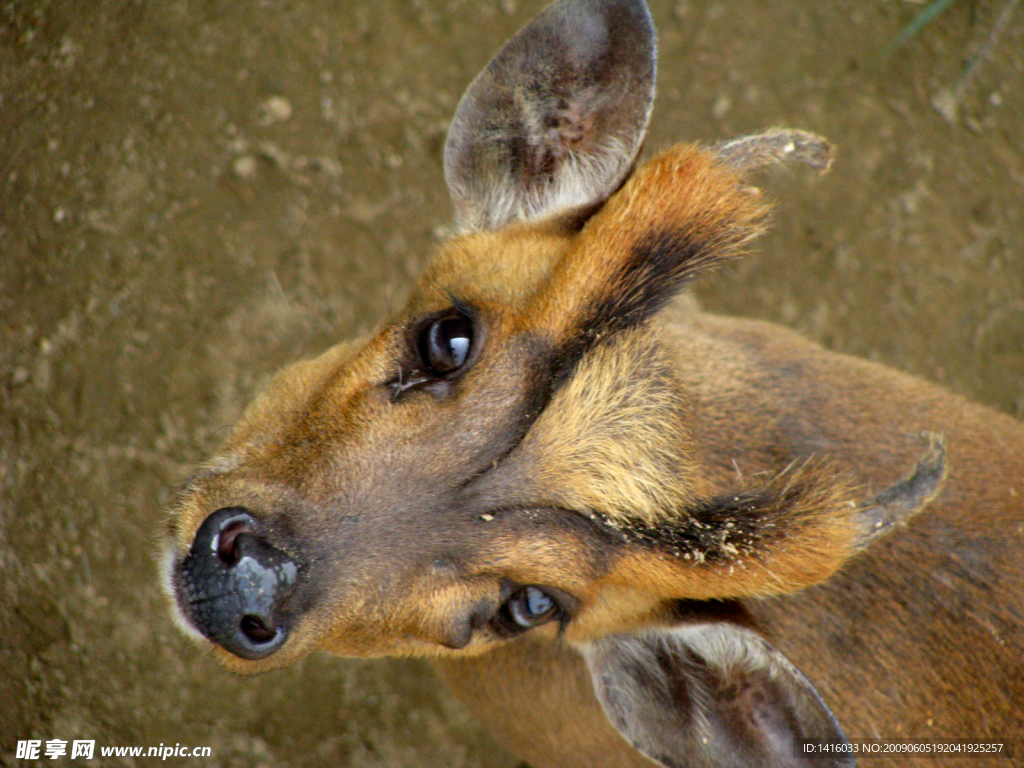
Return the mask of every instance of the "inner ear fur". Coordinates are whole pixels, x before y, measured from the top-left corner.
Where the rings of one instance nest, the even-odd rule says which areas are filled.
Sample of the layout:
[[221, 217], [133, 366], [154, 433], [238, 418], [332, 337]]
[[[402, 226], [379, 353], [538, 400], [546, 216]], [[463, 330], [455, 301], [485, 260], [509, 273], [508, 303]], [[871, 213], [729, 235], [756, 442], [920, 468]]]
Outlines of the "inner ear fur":
[[592, 209], [616, 189], [629, 172], [646, 132], [654, 95], [656, 49], [653, 24], [644, 0], [558, 0], [512, 37], [472, 83], [460, 101], [447, 136], [444, 161], [446, 179], [455, 208], [457, 229], [464, 232], [501, 228], [509, 223], [536, 219], [567, 211]]
[[636, 749], [667, 768], [851, 768], [855, 762], [850, 754], [839, 749], [826, 754], [805, 753], [802, 740], [826, 740], [840, 748], [848, 743], [838, 723], [811, 683], [785, 657], [751, 629], [727, 622], [699, 618], [679, 626], [631, 635], [612, 635], [581, 645], [580, 650], [591, 674], [594, 691], [609, 720]]

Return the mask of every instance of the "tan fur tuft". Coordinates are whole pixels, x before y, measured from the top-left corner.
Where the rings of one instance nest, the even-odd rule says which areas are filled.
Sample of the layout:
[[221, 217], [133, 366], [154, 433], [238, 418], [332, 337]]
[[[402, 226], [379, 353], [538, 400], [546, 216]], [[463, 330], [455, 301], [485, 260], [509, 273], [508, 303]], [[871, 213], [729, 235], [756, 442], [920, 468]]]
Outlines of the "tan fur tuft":
[[[532, 428], [520, 447], [526, 455], [537, 457], [539, 491], [556, 506], [599, 513], [611, 520], [639, 519], [652, 524], [664, 519], [667, 510], [690, 504], [701, 490], [691, 471], [690, 442], [685, 426], [685, 404], [672, 376], [671, 361], [653, 334], [643, 330], [630, 333], [588, 355], [564, 388], [559, 391]], [[644, 451], [638, 453], [636, 445], [644, 445]]]

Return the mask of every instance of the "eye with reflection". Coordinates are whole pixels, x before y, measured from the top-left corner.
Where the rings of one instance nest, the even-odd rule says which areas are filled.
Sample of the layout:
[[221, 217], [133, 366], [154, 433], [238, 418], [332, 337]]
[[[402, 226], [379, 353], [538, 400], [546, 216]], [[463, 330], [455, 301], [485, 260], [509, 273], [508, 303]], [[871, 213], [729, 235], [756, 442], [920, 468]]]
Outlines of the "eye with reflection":
[[421, 333], [418, 346], [422, 364], [434, 376], [445, 376], [458, 370], [466, 363], [473, 343], [473, 327], [469, 318], [460, 314], [453, 314], [436, 319], [424, 328]]
[[391, 389], [393, 402], [400, 400], [403, 394], [410, 391], [426, 389], [440, 396], [450, 392], [450, 388], [471, 366], [478, 352], [481, 335], [473, 309], [458, 302], [455, 307], [415, 320], [408, 330], [408, 351], [405, 359], [398, 361], [394, 375], [384, 384]]
[[538, 586], [525, 586], [513, 593], [502, 605], [492, 621], [492, 625], [499, 635], [506, 636], [516, 635], [556, 619], [562, 621], [565, 616], [564, 610], [552, 594]]

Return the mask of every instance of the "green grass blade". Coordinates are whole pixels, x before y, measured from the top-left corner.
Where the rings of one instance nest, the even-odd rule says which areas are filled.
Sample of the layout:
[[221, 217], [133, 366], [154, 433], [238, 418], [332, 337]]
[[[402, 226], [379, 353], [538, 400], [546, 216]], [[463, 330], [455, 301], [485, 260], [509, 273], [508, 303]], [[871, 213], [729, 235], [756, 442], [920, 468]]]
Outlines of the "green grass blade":
[[888, 43], [879, 55], [877, 60], [882, 61], [915, 36], [926, 26], [957, 0], [934, 0], [926, 7]]

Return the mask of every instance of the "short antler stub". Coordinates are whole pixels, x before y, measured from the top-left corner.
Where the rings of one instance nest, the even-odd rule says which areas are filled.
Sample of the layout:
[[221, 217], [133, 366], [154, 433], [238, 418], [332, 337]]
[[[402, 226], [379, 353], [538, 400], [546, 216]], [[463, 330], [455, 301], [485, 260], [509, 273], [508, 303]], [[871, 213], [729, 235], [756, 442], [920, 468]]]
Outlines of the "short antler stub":
[[801, 130], [777, 128], [762, 133], [743, 137], [716, 144], [711, 149], [719, 161], [744, 172], [783, 162], [798, 162], [809, 166], [820, 173], [826, 172], [830, 167], [833, 157], [833, 148], [827, 140], [816, 134]]
[[861, 534], [856, 543], [857, 548], [862, 549], [920, 511], [938, 495], [947, 471], [945, 444], [942, 435], [934, 433], [925, 433], [929, 443], [912, 474], [882, 492], [862, 506], [859, 515]]

